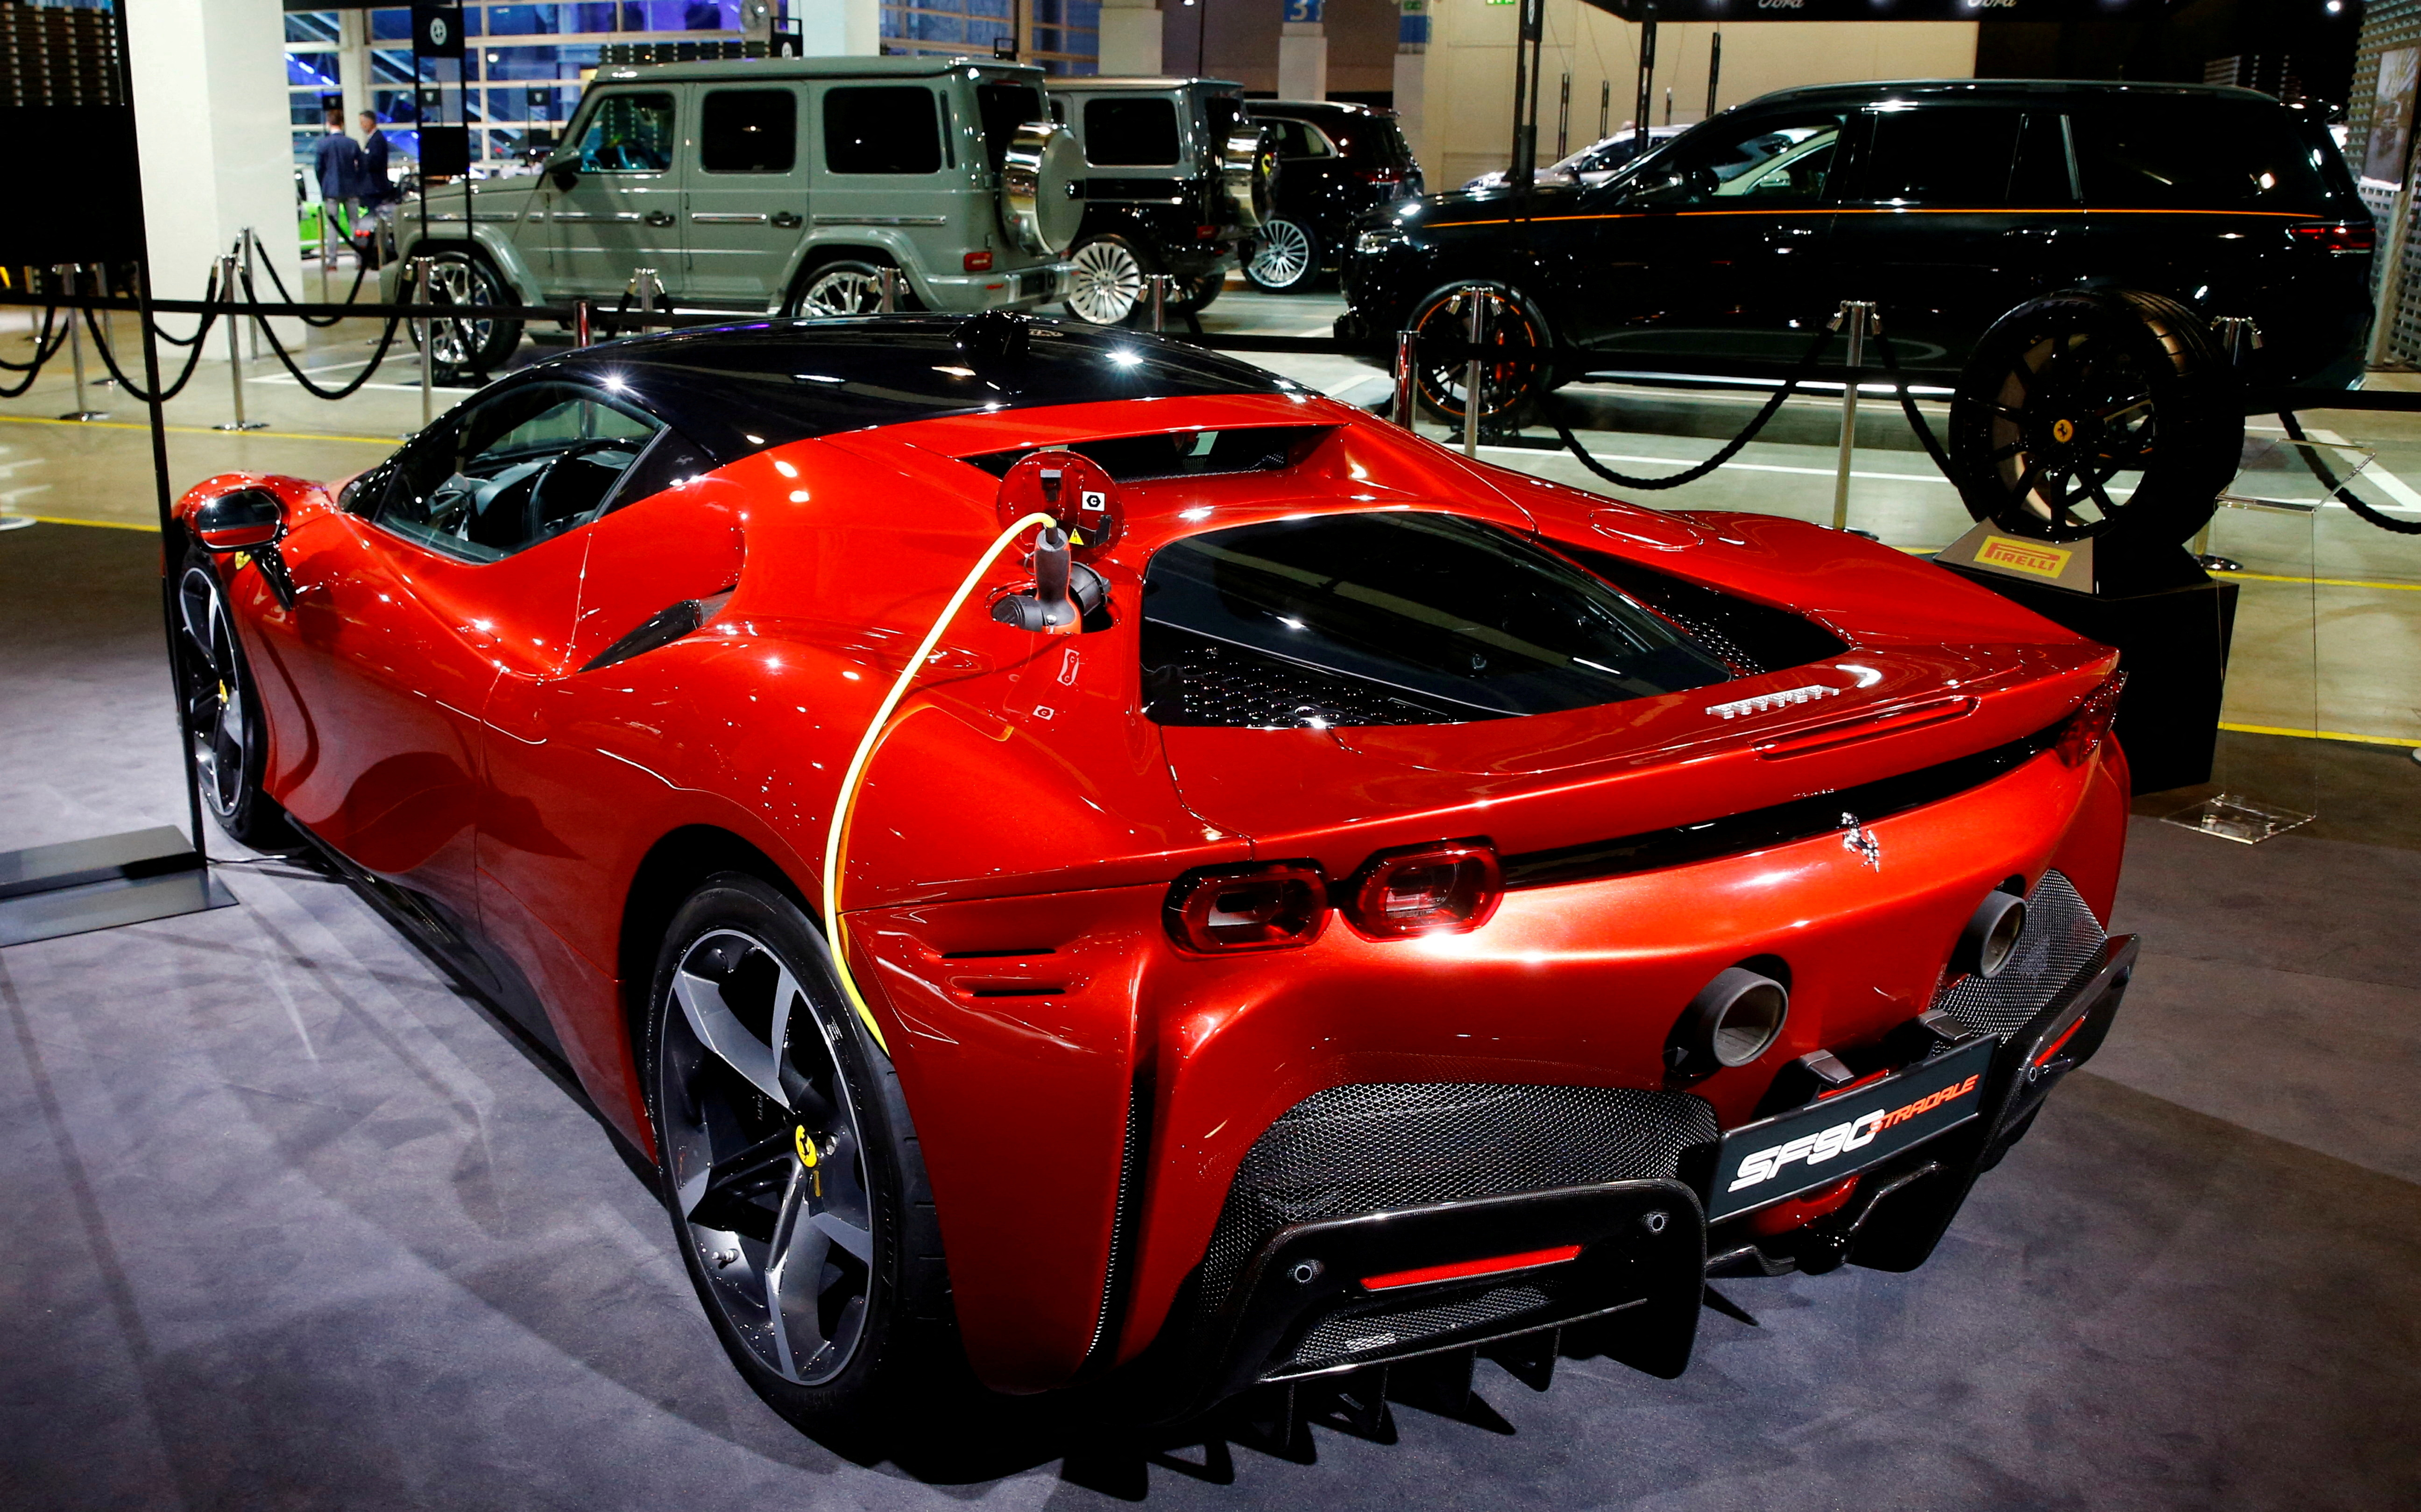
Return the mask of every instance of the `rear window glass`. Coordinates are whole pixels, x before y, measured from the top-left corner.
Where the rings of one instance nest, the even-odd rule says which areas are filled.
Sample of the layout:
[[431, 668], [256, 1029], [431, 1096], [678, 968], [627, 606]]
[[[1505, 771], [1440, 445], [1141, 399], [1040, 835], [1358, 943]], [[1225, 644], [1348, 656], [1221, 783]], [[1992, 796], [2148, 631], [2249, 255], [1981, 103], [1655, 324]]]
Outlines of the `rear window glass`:
[[1044, 108], [1041, 91], [1029, 86], [988, 83], [977, 86], [977, 101], [984, 134], [989, 166], [995, 170], [1002, 166], [1019, 126], [1054, 118]]
[[1150, 559], [1143, 599], [1146, 712], [1162, 724], [1273, 727], [1459, 723], [1569, 710], [1726, 681], [1733, 672], [1666, 621], [1571, 563], [1493, 526], [1445, 515], [1393, 511], [1280, 521], [1198, 535], [1164, 547]]
[[837, 175], [924, 175], [938, 171], [943, 165], [939, 111], [935, 95], [928, 87], [834, 87], [823, 97], [822, 118], [827, 170]]
[[708, 172], [788, 173], [794, 165], [797, 132], [795, 95], [789, 89], [710, 91], [705, 95], [701, 114], [700, 164]]
[[1094, 165], [1131, 166], [1165, 166], [1179, 163], [1179, 148], [1176, 104], [1166, 98], [1105, 98], [1086, 101], [1084, 107], [1083, 136], [1087, 161]]
[[2279, 105], [2252, 101], [2166, 97], [2114, 101], [2072, 115], [2074, 144], [2086, 207], [2251, 210], [2322, 212], [2329, 199], [2317, 148], [2303, 139]]

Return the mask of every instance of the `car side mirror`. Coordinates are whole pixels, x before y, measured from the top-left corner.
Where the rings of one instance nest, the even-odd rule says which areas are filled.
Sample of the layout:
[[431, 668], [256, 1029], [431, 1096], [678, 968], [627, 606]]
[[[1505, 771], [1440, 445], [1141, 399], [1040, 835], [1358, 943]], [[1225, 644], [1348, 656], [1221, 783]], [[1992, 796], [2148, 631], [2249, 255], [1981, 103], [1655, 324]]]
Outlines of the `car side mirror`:
[[568, 192], [575, 186], [580, 177], [580, 172], [575, 161], [565, 160], [551, 164], [547, 170], [548, 177], [557, 191]]
[[1710, 195], [1720, 183], [1710, 169], [1697, 168], [1652, 172], [1634, 181], [1626, 198], [1633, 203], [1649, 204], [1677, 203]]
[[200, 505], [190, 521], [195, 537], [206, 551], [222, 554], [273, 546], [284, 537], [288, 525], [284, 503], [265, 489], [239, 489]]

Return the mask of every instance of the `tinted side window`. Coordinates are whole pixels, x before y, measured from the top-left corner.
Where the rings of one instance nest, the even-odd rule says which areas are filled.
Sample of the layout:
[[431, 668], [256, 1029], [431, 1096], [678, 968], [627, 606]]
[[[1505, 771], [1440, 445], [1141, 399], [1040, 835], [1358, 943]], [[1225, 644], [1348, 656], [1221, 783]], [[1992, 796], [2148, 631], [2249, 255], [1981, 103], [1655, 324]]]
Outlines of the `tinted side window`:
[[2113, 101], [2071, 116], [2079, 172], [2087, 207], [2238, 210], [2326, 212], [2329, 195], [2313, 148], [2300, 139], [2282, 108], [2271, 103], [2170, 97]]
[[706, 172], [788, 173], [795, 164], [797, 134], [795, 95], [788, 89], [711, 91], [704, 96], [700, 126], [700, 164]]
[[836, 174], [925, 175], [938, 171], [943, 164], [940, 119], [935, 94], [924, 86], [836, 87], [825, 94], [822, 112], [826, 169]]
[[2009, 183], [2008, 204], [2023, 207], [2059, 207], [2072, 205], [2076, 199], [2063, 116], [2054, 112], [2029, 112], [2024, 117]]
[[523, 385], [471, 406], [458, 419], [426, 434], [399, 454], [375, 519], [382, 527], [432, 549], [475, 561], [495, 560], [586, 522], [602, 512], [625, 475], [664, 428], [654, 419], [574, 383], [540, 382]]
[[1120, 99], [1090, 99], [1084, 105], [1083, 137], [1088, 163], [1099, 166], [1164, 166], [1177, 164], [1180, 155], [1176, 103], [1164, 98]]
[[2004, 203], [2020, 131], [2020, 116], [2016, 110], [1978, 107], [1936, 107], [1873, 112], [1870, 144], [1857, 194], [1863, 198], [1888, 203], [1918, 205], [1999, 206]]
[[615, 92], [603, 96], [581, 136], [579, 164], [584, 172], [667, 171], [671, 165], [675, 129], [674, 99], [670, 93]]
[[1662, 173], [1654, 165], [1641, 170], [1649, 177], [1639, 181], [1652, 202], [1710, 205], [1813, 203], [1823, 198], [1845, 116], [1837, 111], [1799, 117], [1766, 117], [1710, 132], [1703, 128], [1679, 140], [1671, 151], [1661, 155]]
[[1019, 126], [1059, 117], [1046, 112], [1040, 91], [1029, 86], [990, 83], [977, 86], [977, 101], [990, 167], [999, 169]]

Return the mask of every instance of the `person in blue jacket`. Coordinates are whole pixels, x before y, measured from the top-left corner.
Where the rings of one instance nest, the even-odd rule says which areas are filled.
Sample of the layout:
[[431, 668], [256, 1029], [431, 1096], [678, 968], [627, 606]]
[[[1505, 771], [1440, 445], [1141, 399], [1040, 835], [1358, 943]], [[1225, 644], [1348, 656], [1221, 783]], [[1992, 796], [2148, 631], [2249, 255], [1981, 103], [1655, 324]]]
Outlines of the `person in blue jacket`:
[[333, 247], [333, 238], [347, 233], [336, 224], [341, 209], [347, 229], [354, 217], [356, 201], [361, 185], [362, 163], [360, 148], [343, 131], [341, 111], [332, 110], [326, 114], [327, 133], [315, 148], [315, 176], [320, 186], [322, 202], [322, 257]]

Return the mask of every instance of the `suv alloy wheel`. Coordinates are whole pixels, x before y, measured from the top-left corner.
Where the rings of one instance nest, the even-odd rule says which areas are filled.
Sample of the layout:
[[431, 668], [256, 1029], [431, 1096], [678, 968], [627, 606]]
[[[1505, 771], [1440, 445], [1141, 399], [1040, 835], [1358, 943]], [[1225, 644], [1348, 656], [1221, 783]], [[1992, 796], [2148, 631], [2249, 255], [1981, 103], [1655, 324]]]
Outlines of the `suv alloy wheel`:
[[1296, 292], [1310, 288], [1321, 271], [1321, 251], [1318, 237], [1308, 228], [1289, 219], [1274, 218], [1265, 223], [1256, 235], [1251, 255], [1243, 270], [1248, 280], [1262, 290], [1279, 293]]
[[1148, 265], [1140, 250], [1123, 237], [1108, 235], [1083, 243], [1070, 256], [1074, 268], [1072, 287], [1065, 306], [1074, 317], [1096, 324], [1114, 325], [1126, 321], [1146, 296], [1146, 279], [1156, 269]]

